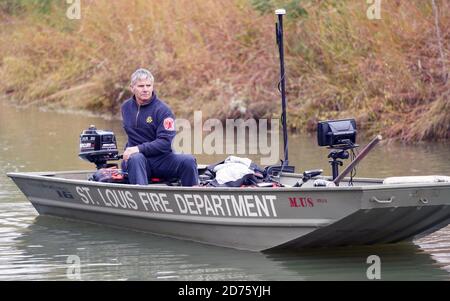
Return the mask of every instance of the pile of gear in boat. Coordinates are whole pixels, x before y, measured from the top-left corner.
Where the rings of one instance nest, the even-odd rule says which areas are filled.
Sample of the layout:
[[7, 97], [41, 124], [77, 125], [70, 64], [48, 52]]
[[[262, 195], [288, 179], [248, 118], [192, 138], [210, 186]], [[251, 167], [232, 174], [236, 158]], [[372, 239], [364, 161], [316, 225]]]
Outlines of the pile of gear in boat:
[[211, 165], [207, 166], [205, 172], [199, 176], [200, 181], [200, 185], [204, 186], [223, 187], [237, 187], [260, 186], [264, 183], [268, 184], [267, 186], [277, 187], [281, 185], [274, 181], [269, 181], [269, 178], [267, 170], [260, 167], [247, 158], [242, 158], [234, 156], [229, 156], [224, 161]]
[[[200, 182], [200, 186], [223, 187], [247, 187], [251, 186], [268, 187], [278, 187], [281, 185], [270, 176], [273, 172], [268, 167], [262, 168], [247, 158], [243, 158], [234, 156], [229, 156], [223, 161], [207, 166], [204, 171], [199, 177]], [[128, 180], [127, 173], [123, 172], [115, 166], [111, 167], [98, 169], [89, 179], [90, 181], [127, 184]], [[154, 177], [149, 179], [151, 184], [165, 184], [171, 186], [180, 186], [179, 179], [163, 179]]]

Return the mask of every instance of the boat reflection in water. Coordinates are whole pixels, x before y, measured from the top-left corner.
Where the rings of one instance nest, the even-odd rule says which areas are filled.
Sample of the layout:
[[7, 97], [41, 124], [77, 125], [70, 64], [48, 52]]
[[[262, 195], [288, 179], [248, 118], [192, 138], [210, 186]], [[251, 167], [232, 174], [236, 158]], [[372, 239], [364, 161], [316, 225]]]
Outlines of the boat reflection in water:
[[371, 266], [365, 262], [369, 255], [378, 255], [381, 262], [381, 280], [449, 280], [449, 274], [428, 254], [412, 243], [406, 243], [360, 247], [347, 247], [301, 251], [271, 252], [266, 253], [243, 251], [206, 245], [131, 231], [127, 231], [39, 215], [22, 233], [14, 239], [20, 256], [9, 267], [15, 270], [15, 279], [30, 279], [64, 280], [69, 279], [73, 262], [67, 262], [68, 258], [78, 256], [80, 265], [80, 280], [274, 280], [367, 280], [367, 269]]

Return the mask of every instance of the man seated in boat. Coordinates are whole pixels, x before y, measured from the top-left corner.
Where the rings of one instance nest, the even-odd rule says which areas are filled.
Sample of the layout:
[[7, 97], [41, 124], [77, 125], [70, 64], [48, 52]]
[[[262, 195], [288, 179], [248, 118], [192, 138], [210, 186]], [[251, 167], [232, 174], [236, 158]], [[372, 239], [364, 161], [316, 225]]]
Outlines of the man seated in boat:
[[128, 137], [126, 148], [123, 155], [122, 169], [127, 172], [130, 184], [148, 185], [150, 177], [165, 178], [165, 179], [176, 178], [180, 179], [183, 186], [193, 186], [198, 184], [198, 172], [196, 160], [192, 155], [184, 154], [175, 154], [172, 150], [172, 141], [176, 134], [175, 127], [175, 117], [168, 105], [159, 99], [154, 90], [154, 78], [150, 71], [143, 69], [138, 69], [132, 74], [130, 86], [133, 96], [122, 104], [121, 109], [124, 129]]

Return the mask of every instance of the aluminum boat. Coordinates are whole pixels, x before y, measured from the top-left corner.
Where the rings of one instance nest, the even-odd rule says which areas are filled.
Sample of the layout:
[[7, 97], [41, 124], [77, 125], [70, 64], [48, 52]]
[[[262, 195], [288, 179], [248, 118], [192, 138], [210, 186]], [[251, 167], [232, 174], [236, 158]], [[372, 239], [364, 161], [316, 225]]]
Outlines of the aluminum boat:
[[[51, 215], [138, 230], [220, 246], [256, 251], [275, 249], [290, 249], [388, 243], [410, 240], [418, 235], [424, 235], [450, 224], [450, 178], [441, 176], [415, 177], [415, 181], [398, 181], [390, 184], [388, 179], [377, 179], [359, 178], [353, 179], [353, 186], [349, 186], [346, 178], [338, 187], [315, 187], [307, 182], [301, 187], [247, 187], [239, 188], [217, 187], [182, 187], [154, 184], [145, 186], [87, 181], [94, 171], [62, 172], [32, 172], [8, 174], [40, 214]], [[292, 186], [303, 178], [301, 174], [289, 173], [281, 176], [281, 184]]]

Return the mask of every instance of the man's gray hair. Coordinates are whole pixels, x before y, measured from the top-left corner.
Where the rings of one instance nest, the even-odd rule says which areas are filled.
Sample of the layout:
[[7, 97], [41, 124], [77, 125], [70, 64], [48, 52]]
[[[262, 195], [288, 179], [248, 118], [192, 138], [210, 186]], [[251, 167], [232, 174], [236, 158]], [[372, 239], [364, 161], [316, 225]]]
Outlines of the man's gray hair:
[[150, 79], [153, 84], [154, 82], [154, 78], [152, 74], [149, 70], [142, 68], [138, 69], [131, 75], [131, 85], [133, 86], [139, 80]]

